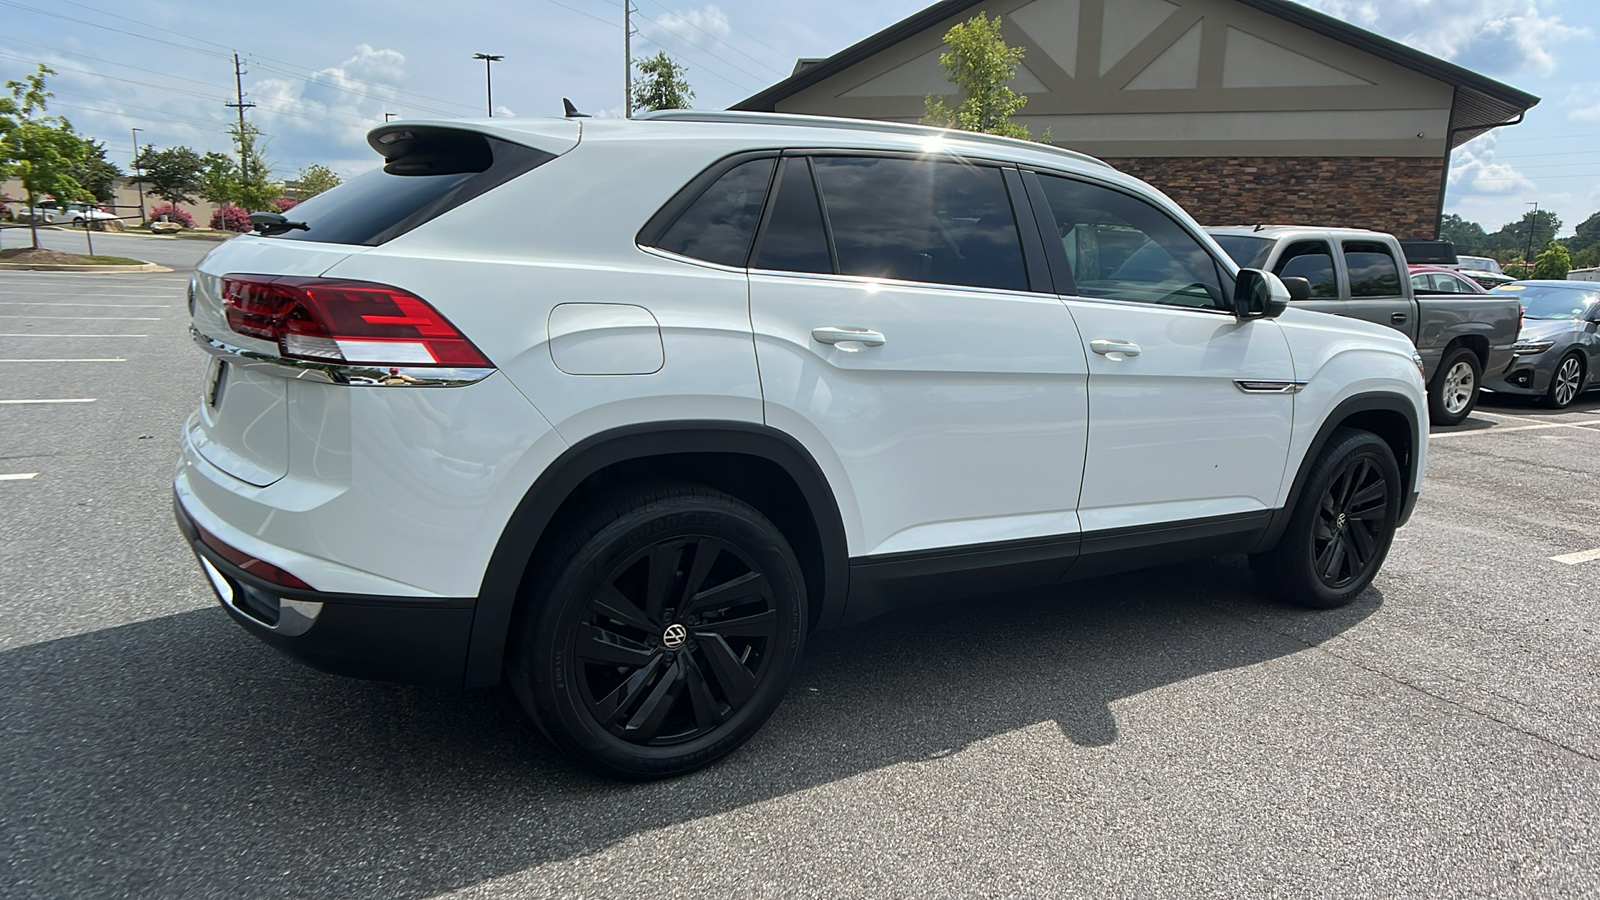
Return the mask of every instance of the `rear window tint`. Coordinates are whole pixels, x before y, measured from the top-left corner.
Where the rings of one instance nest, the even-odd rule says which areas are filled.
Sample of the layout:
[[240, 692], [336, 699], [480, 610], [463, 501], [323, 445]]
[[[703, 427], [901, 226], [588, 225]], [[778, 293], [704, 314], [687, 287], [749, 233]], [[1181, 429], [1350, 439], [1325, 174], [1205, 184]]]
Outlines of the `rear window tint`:
[[269, 236], [274, 239], [375, 246], [399, 236], [556, 157], [548, 152], [465, 131], [437, 131], [419, 134], [386, 161], [385, 165], [299, 204], [284, 214], [289, 221], [304, 223], [306, 227]]
[[1342, 245], [1351, 288], [1351, 297], [1392, 297], [1401, 295], [1401, 281], [1397, 265], [1386, 246], [1380, 243], [1347, 241]]
[[758, 224], [775, 163], [772, 157], [750, 160], [735, 166], [710, 185], [673, 223], [655, 244], [660, 249], [705, 261], [736, 267], [744, 266]]
[[792, 157], [786, 160], [771, 214], [753, 265], [757, 269], [820, 273], [830, 273], [834, 271], [818, 199], [807, 159], [802, 157]]

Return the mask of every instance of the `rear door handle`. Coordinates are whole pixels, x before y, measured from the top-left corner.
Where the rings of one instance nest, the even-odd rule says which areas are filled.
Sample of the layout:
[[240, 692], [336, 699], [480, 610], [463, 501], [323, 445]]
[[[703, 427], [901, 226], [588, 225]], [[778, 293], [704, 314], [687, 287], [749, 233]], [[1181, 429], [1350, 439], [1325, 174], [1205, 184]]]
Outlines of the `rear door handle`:
[[1127, 341], [1103, 339], [1095, 339], [1090, 342], [1090, 349], [1095, 353], [1104, 355], [1114, 353], [1119, 353], [1127, 357], [1139, 356], [1142, 351], [1138, 344]]
[[1391, 315], [1391, 322], [1396, 325], [1402, 325], [1406, 323], [1408, 319], [1407, 313], [1397, 312]]
[[825, 326], [812, 329], [811, 337], [818, 342], [831, 345], [847, 342], [855, 342], [870, 347], [883, 346], [886, 342], [886, 338], [881, 332], [866, 329]]

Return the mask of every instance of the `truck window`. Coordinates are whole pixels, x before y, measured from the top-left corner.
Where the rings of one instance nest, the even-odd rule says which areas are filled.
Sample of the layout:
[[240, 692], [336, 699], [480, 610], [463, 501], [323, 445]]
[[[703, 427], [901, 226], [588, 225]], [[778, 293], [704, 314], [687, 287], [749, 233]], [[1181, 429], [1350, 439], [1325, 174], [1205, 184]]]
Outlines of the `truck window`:
[[1391, 251], [1383, 243], [1368, 241], [1345, 241], [1342, 246], [1351, 287], [1351, 298], [1384, 297], [1396, 297], [1402, 294], [1399, 270]]
[[1274, 273], [1282, 277], [1299, 277], [1307, 279], [1311, 286], [1311, 298], [1316, 299], [1337, 299], [1339, 294], [1330, 245], [1326, 241], [1315, 240], [1296, 242], [1287, 247], [1274, 269]]

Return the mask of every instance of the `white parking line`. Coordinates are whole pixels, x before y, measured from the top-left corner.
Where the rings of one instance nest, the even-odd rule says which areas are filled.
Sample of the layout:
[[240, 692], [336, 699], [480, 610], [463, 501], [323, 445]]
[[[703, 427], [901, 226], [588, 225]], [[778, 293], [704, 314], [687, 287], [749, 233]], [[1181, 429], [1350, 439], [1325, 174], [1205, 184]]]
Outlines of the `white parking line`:
[[7, 314], [0, 314], [0, 319], [26, 319], [31, 320], [36, 319], [86, 321], [160, 321], [161, 317], [146, 317], [124, 316], [115, 317], [95, 316], [54, 316]]
[[40, 473], [20, 473], [16, 474], [0, 474], [0, 481], [28, 480], [36, 477]]
[[74, 362], [97, 363], [118, 363], [128, 361], [124, 358], [29, 358], [27, 359], [0, 359], [0, 363], [69, 363]]
[[48, 301], [33, 302], [19, 301], [0, 301], [0, 305], [13, 306], [19, 305], [32, 306], [51, 306], [55, 307], [76, 306], [91, 306], [99, 308], [171, 308], [171, 304], [110, 304], [83, 302], [70, 302]]
[[1550, 560], [1570, 565], [1574, 565], [1589, 561], [1600, 559], [1600, 548], [1576, 552], [1549, 557]]
[[[1432, 433], [1429, 437], [1430, 441], [1442, 438], [1486, 434], [1502, 434], [1522, 431], [1567, 428], [1592, 433], [1600, 433], [1594, 426], [1600, 425], [1600, 421], [1594, 422], [1577, 423], [1565, 422], [1543, 423], [1515, 426], [1497, 426], [1485, 429], [1473, 429]], [[1507, 417], [1514, 421], [1528, 421], [1524, 417]]]
[[149, 336], [144, 334], [88, 334], [80, 333], [76, 334], [58, 333], [0, 333], [0, 338], [32, 337], [47, 338], [144, 338]]
[[63, 398], [59, 399], [18, 399], [0, 400], [0, 405], [58, 404], [81, 403], [95, 402], [95, 398]]

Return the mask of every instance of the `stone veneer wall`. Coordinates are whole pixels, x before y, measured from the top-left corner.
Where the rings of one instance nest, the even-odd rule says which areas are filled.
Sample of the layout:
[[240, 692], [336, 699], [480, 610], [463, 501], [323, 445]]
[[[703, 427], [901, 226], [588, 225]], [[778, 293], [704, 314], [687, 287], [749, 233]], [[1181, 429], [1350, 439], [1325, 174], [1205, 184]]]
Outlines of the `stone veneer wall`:
[[1363, 228], [1389, 232], [1402, 239], [1429, 239], [1434, 237], [1444, 159], [1433, 158], [1373, 157], [1171, 157], [1105, 159], [1108, 164], [1159, 187], [1205, 225], [1259, 224], [1293, 224]]

